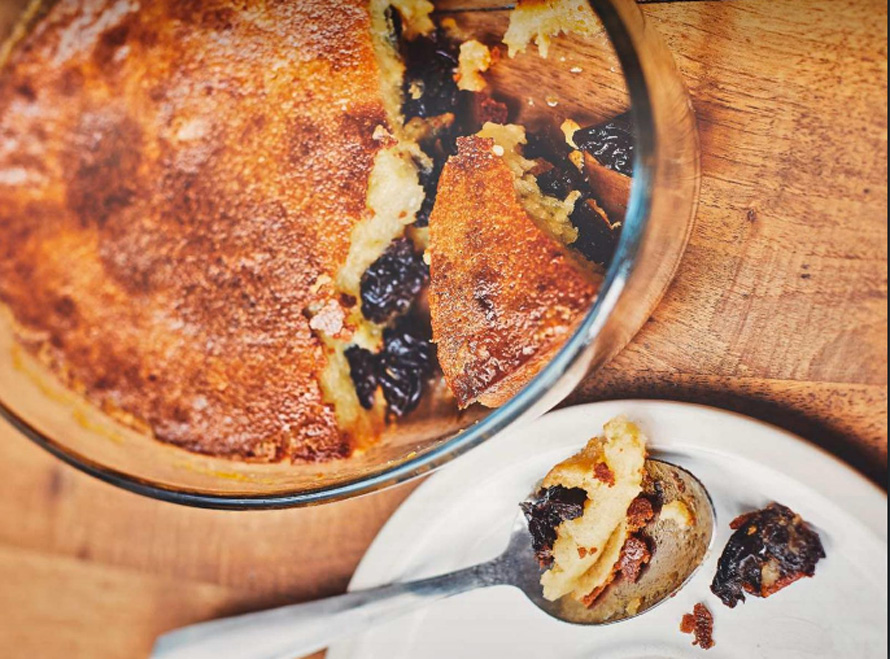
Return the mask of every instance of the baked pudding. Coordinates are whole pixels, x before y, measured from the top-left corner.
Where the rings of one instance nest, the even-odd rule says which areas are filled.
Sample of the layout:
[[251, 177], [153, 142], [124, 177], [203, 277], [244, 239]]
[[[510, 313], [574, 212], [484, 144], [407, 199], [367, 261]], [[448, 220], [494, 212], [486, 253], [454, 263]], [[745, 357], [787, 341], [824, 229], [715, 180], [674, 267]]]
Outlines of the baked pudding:
[[[383, 83], [388, 35], [380, 33], [385, 7], [358, 1], [281, 3], [181, 2], [171, 0], [140, 4], [107, 0], [62, 0], [51, 5], [8, 57], [0, 84], [0, 298], [14, 313], [23, 341], [88, 397], [111, 412], [147, 425], [159, 439], [200, 452], [258, 460], [321, 459], [346, 455], [359, 440], [376, 435], [383, 409], [362, 409], [349, 382], [342, 345], [365, 332], [375, 338], [346, 296], [359, 294], [356, 273], [374, 261], [423, 201], [411, 143], [400, 139]], [[418, 30], [425, 30], [423, 13], [414, 16]]]
[[[474, 384], [465, 396], [442, 355], [451, 354], [431, 325], [426, 299], [437, 261], [436, 232], [454, 218], [453, 236], [466, 220], [451, 209], [449, 158], [459, 167], [462, 138], [484, 140], [512, 119], [508, 105], [486, 89], [485, 74], [499, 59], [498, 43], [462, 42], [449, 33], [426, 0], [261, 3], [98, 0], [58, 0], [35, 3], [12, 41], [0, 51], [0, 302], [12, 313], [19, 341], [74, 389], [106, 412], [166, 442], [192, 451], [249, 461], [323, 461], [347, 456], [372, 444], [388, 423], [412, 412], [441, 368], [459, 404], [500, 404], [540, 369], [590, 304], [621, 227], [598, 203], [583, 153], [558, 132], [530, 134], [514, 150], [533, 170], [510, 175], [519, 208], [529, 210], [516, 181], [535, 181], [541, 205], [563, 208], [560, 221], [547, 228], [533, 212], [525, 218], [537, 232], [525, 268], [537, 271], [543, 255], [558, 253], [577, 284], [556, 325], [535, 320], [506, 327], [508, 340], [524, 342], [523, 326], [537, 333], [521, 360], [505, 361], [495, 377], [474, 373], [492, 364], [455, 362]], [[543, 269], [537, 276], [545, 289], [556, 281]], [[442, 297], [430, 292], [430, 307], [442, 309]], [[493, 224], [504, 227], [519, 216], [509, 215]]]

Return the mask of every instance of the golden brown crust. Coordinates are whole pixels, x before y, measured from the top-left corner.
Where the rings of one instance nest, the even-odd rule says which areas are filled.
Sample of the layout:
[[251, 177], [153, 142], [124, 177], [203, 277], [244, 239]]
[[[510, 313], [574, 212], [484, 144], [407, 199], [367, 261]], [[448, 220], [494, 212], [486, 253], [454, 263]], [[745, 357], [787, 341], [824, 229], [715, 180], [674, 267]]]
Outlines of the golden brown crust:
[[61, 0], [15, 51], [0, 76], [0, 296], [30, 337], [29, 345], [81, 386], [90, 400], [144, 419], [160, 439], [200, 452], [252, 459], [324, 459], [349, 453], [351, 439], [341, 432], [316, 382], [326, 358], [304, 315], [312, 284], [320, 275], [333, 276], [347, 253], [351, 229], [366, 213], [367, 179], [380, 144], [372, 138], [376, 125], [386, 125], [366, 3], [360, 0], [290, 2]]
[[593, 195], [611, 222], [623, 222], [627, 212], [632, 179], [603, 165], [593, 156], [584, 151], [583, 161]]
[[598, 276], [581, 268], [570, 252], [537, 227], [522, 206], [514, 189], [514, 176], [503, 160], [492, 152], [494, 141], [474, 136], [458, 139], [459, 152], [448, 161], [440, 180], [436, 204], [430, 219], [431, 268], [430, 307], [434, 340], [445, 379], [462, 407], [477, 401], [492, 408], [504, 403], [532, 379], [566, 340], [588, 309], [598, 289]]

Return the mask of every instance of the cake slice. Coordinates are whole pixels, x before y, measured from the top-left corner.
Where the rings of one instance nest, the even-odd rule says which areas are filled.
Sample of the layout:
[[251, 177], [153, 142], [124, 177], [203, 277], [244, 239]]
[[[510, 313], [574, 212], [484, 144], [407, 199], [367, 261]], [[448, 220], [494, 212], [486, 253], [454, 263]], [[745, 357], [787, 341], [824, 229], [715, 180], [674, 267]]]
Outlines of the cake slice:
[[570, 336], [591, 304], [601, 283], [601, 275], [593, 266], [566, 246], [577, 238], [577, 231], [568, 220], [579, 192], [562, 199], [541, 194], [533, 174], [534, 163], [523, 158], [518, 148], [526, 139], [522, 127], [486, 124], [477, 135], [458, 139], [458, 152], [448, 160], [440, 179], [436, 204], [430, 218], [430, 311], [434, 342], [445, 379], [461, 408], [477, 402], [490, 407], [502, 405], [532, 379]]

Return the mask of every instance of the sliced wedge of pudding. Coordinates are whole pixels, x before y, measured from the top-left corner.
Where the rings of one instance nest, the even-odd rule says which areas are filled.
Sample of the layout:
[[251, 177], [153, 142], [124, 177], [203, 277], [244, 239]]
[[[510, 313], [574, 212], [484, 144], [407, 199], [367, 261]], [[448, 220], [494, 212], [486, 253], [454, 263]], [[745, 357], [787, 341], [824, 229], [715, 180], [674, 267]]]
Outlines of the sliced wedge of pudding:
[[522, 157], [518, 148], [526, 140], [523, 127], [488, 124], [477, 135], [458, 139], [458, 152], [448, 160], [439, 182], [437, 201], [430, 218], [430, 309], [433, 338], [444, 377], [462, 408], [476, 402], [493, 407], [503, 404], [535, 376], [578, 325], [600, 287], [601, 275], [595, 267], [565, 245], [577, 239], [577, 230], [568, 219], [579, 193], [571, 192], [564, 200], [542, 194], [533, 175], [535, 163]]

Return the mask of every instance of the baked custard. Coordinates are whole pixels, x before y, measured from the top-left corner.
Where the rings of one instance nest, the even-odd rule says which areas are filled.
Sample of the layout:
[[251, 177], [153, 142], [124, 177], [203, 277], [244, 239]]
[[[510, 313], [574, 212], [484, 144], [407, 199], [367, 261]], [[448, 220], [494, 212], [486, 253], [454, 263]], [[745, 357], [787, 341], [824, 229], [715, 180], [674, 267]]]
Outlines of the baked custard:
[[[620, 232], [634, 140], [610, 123], [584, 128], [570, 123], [533, 133], [512, 124], [509, 103], [488, 91], [485, 77], [500, 57], [501, 44], [458, 40], [425, 0], [304, 0], [294, 3], [91, 0], [49, 0], [34, 5], [12, 42], [0, 49], [0, 302], [12, 312], [19, 341], [75, 389], [110, 414], [169, 443], [196, 452], [249, 461], [322, 461], [345, 457], [373, 443], [387, 423], [412, 412], [441, 370], [458, 404], [501, 405], [539, 371], [589, 309]], [[547, 35], [585, 28], [585, 21], [554, 22], [567, 3], [525, 3], [511, 20], [510, 50], [527, 36], [545, 56]], [[505, 276], [490, 277], [503, 244], [475, 244], [469, 228], [489, 214], [486, 236], [520, 228], [524, 237]], [[483, 178], [505, 192], [503, 208], [487, 196], [474, 209], [461, 209], [456, 190], [481, 185]]]
[[[404, 229], [423, 202], [413, 142], [400, 137], [397, 90], [384, 83], [398, 60], [389, 41], [386, 2], [304, 0], [296, 3], [63, 0], [52, 3], [12, 49], [0, 79], [0, 299], [14, 314], [22, 341], [86, 396], [113, 414], [147, 425], [158, 439], [199, 452], [252, 460], [321, 460], [348, 455], [360, 440], [376, 436], [383, 422], [383, 403], [363, 409], [352, 386], [344, 350], [347, 344], [382, 342], [382, 327], [365, 321], [356, 302], [360, 276]], [[413, 13], [412, 30], [429, 31], [428, 14]]]

